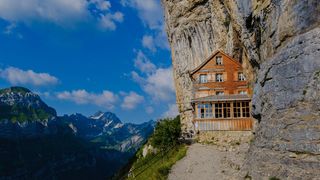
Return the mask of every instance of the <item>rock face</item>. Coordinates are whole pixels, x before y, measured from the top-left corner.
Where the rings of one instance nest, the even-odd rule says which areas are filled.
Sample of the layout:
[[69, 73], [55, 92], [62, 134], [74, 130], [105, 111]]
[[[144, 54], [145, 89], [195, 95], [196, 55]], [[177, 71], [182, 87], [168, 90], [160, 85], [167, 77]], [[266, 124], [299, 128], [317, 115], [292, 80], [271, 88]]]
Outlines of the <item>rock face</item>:
[[316, 0], [284, 0], [280, 1], [270, 0], [162, 0], [165, 14], [166, 26], [169, 40], [171, 47], [177, 100], [181, 114], [184, 131], [188, 132], [193, 130], [192, 119], [192, 108], [190, 102], [192, 95], [192, 85], [188, 73], [206, 59], [213, 51], [220, 49], [242, 62], [244, 68], [254, 90], [253, 101], [253, 115], [258, 123], [255, 132], [255, 139], [250, 148], [246, 162], [242, 169], [242, 176], [250, 176], [256, 179], [272, 177], [295, 179], [309, 179], [320, 177], [320, 143], [320, 93], [320, 2]]

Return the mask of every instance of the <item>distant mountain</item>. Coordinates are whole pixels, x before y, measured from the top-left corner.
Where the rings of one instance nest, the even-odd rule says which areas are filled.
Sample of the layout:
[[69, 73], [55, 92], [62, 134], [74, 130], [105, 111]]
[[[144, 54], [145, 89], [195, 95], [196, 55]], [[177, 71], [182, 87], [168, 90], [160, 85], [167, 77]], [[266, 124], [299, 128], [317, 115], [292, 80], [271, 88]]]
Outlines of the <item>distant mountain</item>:
[[10, 87], [12, 88], [0, 89], [0, 115], [1, 119], [5, 119], [10, 120], [14, 122], [34, 121], [38, 120], [42, 121], [46, 121], [51, 118], [56, 116], [56, 111], [52, 108], [48, 106], [42, 101], [38, 95], [25, 88], [21, 87]]
[[140, 124], [122, 123], [120, 119], [113, 113], [100, 111], [91, 116], [87, 117], [80, 114], [65, 115], [61, 117], [57, 116], [56, 111], [44, 103], [39, 96], [27, 89], [22, 87], [14, 87], [0, 90], [0, 179], [87, 179], [91, 178], [98, 179], [104, 179], [109, 178], [129, 160], [146, 140], [153, 131], [155, 122], [151, 121]]
[[122, 123], [120, 119], [113, 113], [109, 112], [102, 112], [100, 111], [91, 116], [87, 117], [80, 114], [75, 114], [69, 115], [71, 116], [66, 115], [62, 117], [63, 121], [64, 122], [68, 123], [69, 127], [71, 127], [76, 135], [83, 138], [95, 143], [101, 144], [102, 148], [109, 149], [113, 149], [118, 150], [122, 152], [132, 152], [137, 150], [146, 139], [153, 131], [153, 128], [156, 122], [151, 121], [141, 124]]

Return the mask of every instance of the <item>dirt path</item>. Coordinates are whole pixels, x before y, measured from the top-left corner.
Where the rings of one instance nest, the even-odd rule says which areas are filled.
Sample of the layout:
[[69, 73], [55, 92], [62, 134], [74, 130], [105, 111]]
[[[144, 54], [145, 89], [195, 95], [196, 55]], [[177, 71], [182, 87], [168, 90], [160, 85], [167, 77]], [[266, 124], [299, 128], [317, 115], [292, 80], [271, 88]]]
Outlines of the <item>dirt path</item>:
[[244, 143], [238, 143], [231, 145], [206, 145], [197, 143], [190, 146], [189, 147], [186, 157], [185, 157], [174, 165], [169, 176], [168, 180], [220, 180], [224, 179], [229, 180], [236, 179], [242, 179], [237, 175], [243, 162], [244, 162], [245, 154], [248, 150], [249, 146], [248, 142]]

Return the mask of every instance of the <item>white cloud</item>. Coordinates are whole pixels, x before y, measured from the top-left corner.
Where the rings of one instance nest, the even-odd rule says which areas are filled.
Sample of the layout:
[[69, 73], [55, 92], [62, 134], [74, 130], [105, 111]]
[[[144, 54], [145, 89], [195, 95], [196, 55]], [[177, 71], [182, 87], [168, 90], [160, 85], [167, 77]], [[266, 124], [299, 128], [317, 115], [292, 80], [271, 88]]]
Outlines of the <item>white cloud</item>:
[[134, 60], [134, 64], [137, 69], [138, 69], [143, 73], [150, 73], [155, 71], [156, 70], [156, 66], [152, 63], [151, 62], [142, 51], [138, 51], [136, 59]]
[[86, 17], [88, 13], [87, 8], [88, 2], [85, 0], [26, 0], [0, 0], [0, 17], [8, 21], [13, 22], [25, 22], [29, 23], [31, 21], [37, 20], [44, 21], [48, 21], [53, 22], [58, 24], [62, 24], [67, 21], [74, 20], [79, 20], [84, 17]]
[[144, 35], [142, 39], [142, 43], [143, 47], [147, 48], [152, 51], [155, 51], [156, 50], [154, 42], [153, 36], [148, 35]]
[[110, 1], [100, 0], [91, 0], [90, 2], [96, 5], [98, 9], [103, 10], [105, 11], [110, 9], [111, 8], [111, 4]]
[[172, 68], [170, 67], [168, 68], [159, 68], [150, 74], [147, 74], [146, 77], [142, 77], [137, 73], [133, 71], [131, 74], [134, 81], [135, 81], [140, 84], [144, 91], [151, 96], [153, 100], [158, 101], [169, 101], [173, 99], [175, 95], [175, 91], [173, 81], [173, 77]]
[[114, 108], [114, 104], [117, 102], [118, 98], [119, 97], [112, 92], [105, 90], [100, 94], [92, 93], [86, 91], [86, 90], [81, 89], [79, 90], [74, 90], [69, 92], [69, 91], [60, 92], [56, 94], [57, 98], [63, 100], [67, 100], [73, 102], [77, 104], [92, 104], [98, 106], [103, 107], [107, 109], [111, 109]]
[[105, 15], [102, 15], [100, 21], [100, 25], [103, 29], [110, 30], [115, 30], [116, 28], [116, 26], [115, 22], [122, 22], [123, 20], [123, 16], [124, 16], [121, 12], [117, 12], [113, 14], [109, 13]]
[[142, 43], [143, 47], [147, 48], [154, 52], [156, 48], [169, 49], [167, 38], [165, 31], [163, 12], [160, 2], [160, 0], [122, 0], [120, 1], [123, 6], [128, 6], [137, 10], [139, 17], [144, 25], [148, 27], [152, 32], [151, 34], [145, 35], [142, 38]]
[[169, 45], [168, 43], [166, 34], [164, 30], [160, 30], [162, 31], [155, 31], [153, 34], [155, 35], [144, 35], [142, 38], [142, 43], [143, 47], [148, 49], [153, 52], [154, 52], [158, 49], [157, 48], [165, 49], [169, 50]]
[[141, 76], [138, 72], [134, 71], [131, 72], [131, 76], [133, 80], [139, 84], [144, 91], [146, 93], [151, 96], [153, 100], [158, 101], [169, 101], [175, 98], [175, 90], [173, 80], [173, 74], [172, 67], [164, 68], [157, 68], [148, 58], [142, 51], [138, 51], [136, 59], [134, 60], [134, 64], [137, 69], [141, 72]]
[[122, 108], [125, 109], [129, 110], [134, 109], [142, 102], [144, 101], [144, 97], [134, 92], [131, 92], [125, 96], [122, 104], [121, 105]]
[[149, 94], [152, 95], [153, 99], [158, 100], [169, 100], [173, 98], [175, 93], [175, 91], [173, 81], [173, 77], [172, 68], [168, 68], [164, 69], [163, 68], [159, 68], [151, 75], [146, 78], [146, 82], [148, 82], [143, 86], [145, 91]]
[[162, 116], [165, 118], [173, 118], [177, 116], [179, 114], [178, 109], [176, 104], [175, 103], [173, 104], [168, 105], [168, 110], [165, 112], [164, 112]]
[[59, 82], [57, 78], [47, 73], [37, 73], [31, 70], [27, 70], [27, 71], [19, 69], [20, 68], [10, 67], [3, 70], [0, 69], [0, 78], [4, 79], [13, 85], [24, 85], [43, 86], [54, 85], [58, 83]]
[[149, 27], [151, 29], [160, 29], [163, 24], [163, 15], [160, 2], [159, 0], [122, 0], [120, 1], [123, 6], [129, 6], [137, 10], [138, 12], [138, 14], [143, 23]]
[[0, 0], [0, 18], [12, 23], [21, 23], [30, 24], [33, 22], [48, 22], [63, 26], [69, 26], [74, 24], [78, 22], [85, 22], [89, 21], [94, 18], [91, 11], [88, 9], [93, 6], [95, 7], [95, 11], [103, 17], [98, 19], [99, 24], [105, 24], [106, 18], [112, 22], [107, 25], [101, 26], [104, 28], [110, 30], [115, 30], [115, 22], [122, 22], [124, 16], [119, 13], [121, 12], [112, 13], [110, 9], [111, 5], [110, 1], [100, 0], [35, 0]]

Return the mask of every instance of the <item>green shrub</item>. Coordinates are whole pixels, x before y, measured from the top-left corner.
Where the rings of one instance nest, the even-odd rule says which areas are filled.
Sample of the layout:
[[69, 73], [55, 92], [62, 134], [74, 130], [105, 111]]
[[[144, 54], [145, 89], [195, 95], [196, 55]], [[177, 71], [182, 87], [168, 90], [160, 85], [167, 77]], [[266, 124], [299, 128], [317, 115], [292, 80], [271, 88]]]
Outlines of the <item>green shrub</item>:
[[156, 126], [154, 133], [151, 138], [150, 141], [151, 145], [156, 148], [160, 149], [162, 151], [168, 150], [167, 149], [175, 146], [178, 144], [179, 140], [178, 140], [181, 134], [181, 127], [180, 120], [180, 116], [175, 117], [177, 118], [171, 119], [164, 119], [159, 121]]

